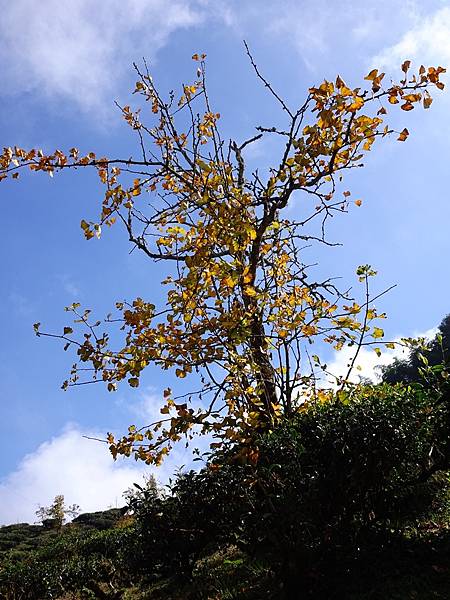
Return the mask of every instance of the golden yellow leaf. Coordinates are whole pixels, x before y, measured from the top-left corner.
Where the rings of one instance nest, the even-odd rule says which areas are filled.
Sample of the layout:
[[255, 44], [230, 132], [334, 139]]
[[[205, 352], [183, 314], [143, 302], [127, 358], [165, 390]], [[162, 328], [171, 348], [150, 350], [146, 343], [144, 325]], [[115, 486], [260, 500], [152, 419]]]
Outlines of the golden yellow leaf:
[[253, 297], [257, 295], [257, 293], [254, 287], [252, 286], [246, 286], [244, 289], [244, 293], [248, 296]]
[[369, 72], [369, 74], [363, 79], [367, 80], [372, 81], [377, 78], [378, 73], [378, 69], [374, 69]]
[[340, 90], [340, 92], [341, 96], [346, 97], [351, 96], [353, 92], [352, 91], [351, 89], [344, 85], [343, 85]]
[[360, 96], [356, 96], [354, 99], [353, 103], [346, 109], [351, 112], [355, 112], [359, 110], [364, 104], [364, 99]]
[[376, 339], [382, 338], [384, 335], [384, 330], [378, 327], [374, 327], [372, 334], [372, 337]]
[[408, 129], [404, 128], [397, 139], [399, 141], [405, 141], [409, 135], [409, 133]]
[[418, 94], [408, 94], [403, 96], [403, 100], [406, 102], [417, 102], [421, 100], [422, 96], [420, 93], [416, 93]]

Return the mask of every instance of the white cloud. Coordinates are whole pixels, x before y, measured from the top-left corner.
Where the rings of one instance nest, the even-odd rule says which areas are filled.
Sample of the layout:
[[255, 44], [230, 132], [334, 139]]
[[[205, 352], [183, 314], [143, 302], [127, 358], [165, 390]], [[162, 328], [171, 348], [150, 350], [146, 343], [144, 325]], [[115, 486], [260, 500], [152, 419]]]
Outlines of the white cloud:
[[443, 66], [450, 65], [450, 7], [443, 7], [428, 16], [414, 20], [414, 25], [401, 38], [399, 42], [384, 49], [373, 58], [371, 65], [378, 65], [383, 68], [390, 68], [397, 67], [406, 59], [417, 61], [434, 66], [442, 65]]
[[[361, 377], [368, 378], [374, 381], [379, 380], [380, 374], [377, 368], [379, 366], [385, 366], [391, 363], [396, 359], [402, 359], [407, 358], [408, 352], [400, 345], [396, 345], [395, 349], [383, 349], [383, 343], [378, 344], [382, 350], [382, 354], [379, 358], [372, 347], [362, 347], [358, 355], [353, 369], [349, 378], [350, 381], [357, 383]], [[327, 372], [333, 376], [329, 378], [330, 383], [336, 383], [334, 378], [345, 377], [346, 376], [355, 354], [355, 348], [344, 347], [341, 351], [336, 352], [332, 360], [327, 364]], [[427, 339], [431, 339], [437, 334], [437, 328], [433, 328], [423, 333], [418, 333], [412, 336], [416, 338], [423, 337]], [[394, 342], [400, 342], [402, 338], [398, 337]]]
[[126, 407], [129, 412], [137, 417], [142, 424], [143, 425], [152, 423], [160, 419], [164, 418], [160, 411], [160, 410], [164, 403], [162, 392], [158, 394], [155, 388], [150, 387], [139, 395], [138, 401], [133, 401], [127, 400], [126, 405], [124, 399], [120, 400], [120, 405]]
[[[396, 358], [405, 358], [407, 354], [402, 347], [398, 347], [394, 350], [387, 349], [382, 351], [381, 357], [378, 357], [373, 349], [363, 347], [360, 351], [351, 374], [349, 380], [353, 382], [358, 382], [361, 376], [376, 381], [378, 377], [377, 366], [384, 366], [391, 363]], [[334, 377], [330, 378], [330, 383], [334, 383], [334, 378], [345, 377], [348, 371], [355, 354], [355, 348], [346, 347], [336, 353], [333, 359], [327, 366], [327, 371]]]
[[[62, 3], [58, 0], [47, 0], [38, 4], [33, 0], [17, 0], [4, 4], [0, 23], [2, 74], [2, 86], [13, 94], [33, 90], [37, 90], [47, 96], [62, 101], [75, 100], [83, 110], [103, 110], [105, 102], [111, 104], [123, 74], [129, 70], [131, 62], [144, 55], [152, 61], [157, 51], [166, 43], [169, 35], [176, 30], [197, 24], [213, 13], [210, 3], [198, 0], [112, 0], [105, 2], [93, 2], [89, 0]], [[230, 20], [227, 12], [223, 10], [216, 17]]]
[[[404, 56], [402, 44], [425, 43], [430, 30], [430, 45], [449, 44], [445, 39], [449, 8], [443, 8], [432, 17], [423, 18], [416, 0], [368, 0], [363, 3], [352, 0], [344, 0], [338, 5], [325, 0], [281, 0], [275, 3], [265, 0], [254, 2], [239, 2], [233, 0], [110, 0], [101, 3], [84, 0], [62, 3], [58, 0], [47, 0], [37, 5], [35, 0], [16, 0], [2, 6], [0, 59], [2, 63], [2, 93], [16, 94], [30, 91], [64, 104], [75, 102], [80, 109], [105, 116], [121, 88], [124, 76], [130, 73], [131, 62], [145, 56], [154, 63], [158, 51], [168, 42], [170, 35], [179, 30], [214, 21], [233, 28], [250, 41], [263, 32], [273, 36], [275, 45], [282, 42], [283, 52], [289, 51], [288, 44], [297, 50], [305, 64], [314, 72], [332, 60], [349, 52], [355, 55], [355, 45], [367, 42], [392, 40], [392, 31], [398, 31], [400, 37], [406, 28], [412, 29], [399, 44], [387, 50]], [[414, 42], [415, 31], [419, 31], [419, 41]]]
[[[267, 4], [265, 13], [266, 29], [279, 38], [283, 38], [283, 43], [290, 42], [299, 54], [305, 65], [311, 72], [321, 72], [331, 64], [334, 70], [339, 64], [349, 67], [348, 62], [355, 63], [364, 58], [365, 49], [363, 44], [382, 44], [384, 39], [391, 40], [396, 33], [400, 35], [418, 19], [419, 5], [415, 0], [368, 0], [361, 2], [354, 0], [342, 0], [338, 3], [327, 0], [285, 0], [281, 2]], [[270, 18], [266, 17], [270, 11]]]
[[[38, 504], [48, 506], [57, 494], [64, 494], [67, 504], [78, 503], [83, 511], [103, 510], [111, 506], [123, 506], [122, 493], [135, 482], [141, 482], [144, 474], [152, 472], [160, 483], [166, 483], [176, 468], [182, 465], [186, 458], [182, 448], [176, 448], [173, 454], [158, 468], [150, 468], [131, 459], [118, 460], [114, 462], [105, 445], [82, 437], [87, 432], [82, 432], [77, 425], [69, 425], [61, 434], [42, 444], [32, 453], [25, 456], [15, 470], [0, 481], [0, 524], [19, 522], [34, 522]], [[100, 438], [105, 436], [91, 431], [88, 435]]]

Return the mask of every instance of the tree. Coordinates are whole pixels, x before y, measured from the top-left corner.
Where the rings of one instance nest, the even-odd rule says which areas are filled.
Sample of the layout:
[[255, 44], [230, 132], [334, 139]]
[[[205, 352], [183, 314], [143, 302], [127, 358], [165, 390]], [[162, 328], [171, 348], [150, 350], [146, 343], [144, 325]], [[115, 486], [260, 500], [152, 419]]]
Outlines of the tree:
[[64, 495], [56, 495], [52, 504], [47, 507], [39, 506], [38, 510], [35, 513], [44, 526], [54, 527], [60, 529], [68, 517], [73, 518], [79, 514], [81, 508], [76, 504], [66, 506], [65, 503]]
[[447, 315], [440, 323], [437, 334], [428, 342], [424, 340], [420, 347], [411, 349], [408, 358], [403, 360], [395, 359], [391, 364], [381, 367], [382, 379], [388, 383], [408, 383], [422, 381], [427, 374], [428, 368], [433, 367], [448, 366], [450, 359], [450, 315]]
[[[77, 338], [70, 323], [61, 334], [42, 333], [38, 322], [35, 333], [63, 339], [66, 347], [75, 346], [78, 360], [63, 388], [89, 381], [103, 381], [112, 392], [122, 380], [137, 388], [142, 371], [152, 363], [182, 379], [194, 374], [199, 391], [175, 395], [170, 388], [165, 389], [161, 420], [138, 429], [134, 424], [121, 439], [107, 434], [112, 455], [122, 454], [158, 464], [178, 440], [198, 433], [215, 435], [215, 446], [236, 441], [248, 441], [243, 460], [256, 461], [257, 451], [251, 444], [253, 433], [269, 429], [283, 416], [290, 418], [307, 398], [327, 396], [316, 373], [326, 369], [318, 355], [309, 353], [310, 344], [320, 339], [338, 349], [347, 344], [355, 347], [355, 358], [349, 366], [349, 374], [361, 346], [372, 343], [377, 351], [384, 330], [372, 323], [378, 317], [369, 288], [369, 278], [375, 274], [369, 265], [359, 267], [357, 274], [364, 287], [364, 299], [357, 302], [348, 292], [338, 289], [332, 277], [314, 282], [303, 259], [302, 244], [334, 245], [325, 237], [328, 218], [362, 204], [340, 185], [346, 170], [362, 166], [362, 159], [376, 141], [394, 133], [401, 142], [410, 135], [406, 128], [398, 132], [383, 123], [389, 105], [397, 104], [407, 113], [420, 103], [427, 109], [431, 103], [430, 88], [444, 89], [439, 77], [446, 69], [421, 66], [416, 75], [410, 75], [410, 60], [403, 63], [401, 81], [383, 86], [384, 74], [374, 69], [365, 77], [370, 89], [350, 88], [340, 77], [310, 88], [303, 105], [293, 110], [264, 78], [246, 46], [255, 73], [279, 106], [285, 126], [256, 126], [256, 134], [243, 141], [225, 140], [218, 126], [220, 115], [213, 110], [206, 86], [205, 55], [195, 55], [196, 80], [184, 86], [178, 98], [172, 93], [164, 100], [146, 68], [135, 67], [138, 80], [134, 91], [152, 111], [152, 123], [145, 123], [142, 108], [120, 107], [122, 115], [136, 136], [139, 155], [128, 158], [99, 157], [93, 152], [83, 155], [74, 147], [66, 154], [59, 150], [47, 155], [39, 149], [5, 148], [0, 158], [0, 179], [17, 177], [25, 167], [52, 175], [58, 171], [82, 167], [96, 170], [105, 190], [98, 222], [80, 221], [86, 239], [100, 237], [102, 228], [121, 221], [132, 245], [152, 260], [167, 263], [167, 302], [159, 306], [140, 297], [129, 303], [115, 303], [120, 315], [104, 320], [110, 327], [117, 323], [125, 335], [121, 349], [112, 349], [108, 332], [99, 333], [101, 321], [91, 319], [90, 310], [82, 310], [78, 302], [67, 308], [85, 333]], [[247, 169], [246, 150], [264, 136], [275, 136], [284, 143], [276, 164], [266, 173]], [[289, 203], [296, 203], [298, 218], [288, 218], [285, 210]], [[345, 387], [348, 375], [337, 382]]]
[[127, 506], [131, 507], [132, 510], [132, 505], [138, 503], [144, 499], [149, 496], [153, 497], [153, 496], [157, 497], [160, 493], [157, 482], [154, 476], [151, 474], [145, 477], [142, 485], [135, 483], [124, 492], [123, 495]]

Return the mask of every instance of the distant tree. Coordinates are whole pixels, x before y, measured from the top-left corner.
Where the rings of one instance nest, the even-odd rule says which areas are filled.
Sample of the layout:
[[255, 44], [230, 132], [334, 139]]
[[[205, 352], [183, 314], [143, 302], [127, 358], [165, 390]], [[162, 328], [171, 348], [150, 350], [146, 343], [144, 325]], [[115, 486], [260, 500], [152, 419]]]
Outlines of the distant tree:
[[[76, 348], [77, 362], [63, 387], [102, 381], [111, 392], [124, 380], [135, 389], [143, 372], [151, 363], [180, 379], [193, 378], [191, 394], [182, 382], [175, 393], [168, 387], [161, 396], [160, 417], [142, 427], [131, 425], [123, 438], [108, 434], [107, 440], [114, 458], [119, 454], [158, 464], [177, 442], [196, 434], [214, 434], [216, 445], [247, 441], [245, 459], [254, 462], [258, 456], [251, 443], [255, 433], [272, 429], [282, 418], [293, 419], [305, 398], [321, 398], [320, 377], [326, 367], [310, 350], [313, 343], [321, 341], [337, 350], [349, 344], [356, 353], [339, 385], [344, 387], [362, 345], [372, 345], [377, 353], [384, 333], [378, 322], [368, 279], [376, 273], [366, 264], [356, 272], [364, 287], [361, 300], [338, 288], [334, 276], [312, 278], [303, 246], [336, 244], [326, 238], [326, 224], [331, 217], [363, 204], [341, 185], [345, 173], [360, 166], [374, 144], [392, 134], [403, 143], [409, 135], [408, 129], [396, 130], [384, 122], [389, 107], [397, 106], [407, 113], [417, 106], [430, 107], [432, 87], [442, 90], [441, 67], [421, 67], [412, 74], [409, 61], [403, 62], [398, 83], [373, 68], [365, 77], [366, 87], [350, 87], [339, 77], [310, 88], [303, 103], [291, 108], [265, 79], [247, 48], [250, 64], [280, 110], [280, 125], [259, 126], [243, 140], [226, 140], [219, 127], [220, 114], [213, 109], [206, 85], [205, 55], [194, 55], [196, 77], [177, 94], [161, 95], [146, 67], [138, 69], [134, 92], [142, 105], [120, 107], [122, 115], [136, 137], [136, 153], [110, 157], [81, 153], [77, 148], [45, 154], [41, 149], [5, 148], [0, 156], [0, 179], [17, 178], [24, 168], [51, 175], [62, 170], [94, 170], [104, 188], [98, 219], [80, 222], [86, 239], [100, 237], [102, 229], [121, 222], [131, 243], [151, 261], [165, 262], [167, 297], [159, 305], [139, 296], [134, 301], [115, 303], [119, 314], [107, 316], [105, 328], [117, 326], [124, 340], [98, 330], [102, 323], [76, 303], [67, 308], [80, 332], [76, 335], [72, 321], [59, 333], [44, 333], [36, 322], [35, 333], [63, 339], [66, 348]], [[249, 166], [249, 146], [270, 135], [280, 143], [272, 168]]]
[[65, 503], [64, 495], [56, 495], [52, 504], [47, 507], [39, 506], [38, 510], [35, 513], [42, 524], [47, 527], [60, 529], [68, 517], [73, 518], [79, 514], [81, 508], [76, 504], [66, 506]]
[[410, 383], [422, 380], [425, 367], [436, 367], [440, 365], [450, 366], [450, 314], [443, 319], [438, 328], [438, 332], [431, 341], [425, 342], [423, 346], [411, 349], [408, 358], [402, 360], [398, 359], [394, 360], [391, 364], [381, 367], [382, 380], [387, 383]]
[[150, 496], [157, 497], [160, 493], [157, 482], [153, 474], [149, 475], [144, 475], [144, 480], [142, 484], [143, 485], [135, 483], [124, 492], [123, 495], [127, 505], [132, 511], [132, 506]]

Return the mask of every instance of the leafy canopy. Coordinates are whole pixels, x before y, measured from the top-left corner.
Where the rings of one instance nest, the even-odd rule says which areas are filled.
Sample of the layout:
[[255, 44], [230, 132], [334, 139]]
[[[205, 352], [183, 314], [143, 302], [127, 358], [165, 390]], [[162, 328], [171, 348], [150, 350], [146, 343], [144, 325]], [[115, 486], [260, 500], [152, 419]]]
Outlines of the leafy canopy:
[[[95, 170], [105, 189], [98, 221], [80, 221], [86, 239], [101, 237], [102, 228], [121, 222], [132, 244], [151, 260], [167, 262], [166, 301], [159, 306], [142, 298], [115, 304], [119, 315], [107, 317], [108, 326], [118, 325], [124, 336], [122, 347], [112, 348], [108, 331], [99, 332], [100, 323], [77, 303], [67, 308], [83, 331], [78, 337], [70, 324], [59, 334], [42, 333], [36, 323], [36, 333], [64, 339], [66, 348], [76, 347], [77, 361], [63, 387], [90, 381], [103, 381], [111, 392], [125, 379], [131, 387], [138, 387], [142, 371], [152, 363], [182, 379], [195, 374], [200, 391], [176, 396], [169, 387], [164, 391], [161, 419], [138, 429], [134, 424], [122, 438], [107, 435], [111, 451], [158, 464], [178, 440], [199, 433], [217, 436], [216, 444], [249, 440], [253, 432], [272, 428], [281, 416], [292, 416], [305, 399], [327, 395], [318, 388], [315, 371], [325, 369], [317, 355], [309, 355], [308, 346], [319, 338], [339, 350], [346, 344], [355, 345], [356, 355], [363, 344], [379, 344], [384, 330], [371, 324], [378, 316], [369, 292], [368, 278], [376, 273], [367, 265], [360, 267], [357, 274], [365, 286], [365, 300], [359, 304], [331, 280], [312, 281], [302, 255], [303, 245], [331, 244], [326, 237], [326, 221], [335, 214], [349, 211], [351, 194], [339, 185], [346, 170], [362, 166], [363, 157], [376, 142], [394, 133], [401, 142], [410, 135], [406, 128], [397, 133], [383, 121], [390, 105], [397, 105], [406, 112], [421, 104], [428, 109], [432, 101], [429, 89], [445, 87], [439, 77], [446, 69], [421, 66], [417, 74], [411, 74], [409, 60], [402, 64], [402, 80], [385, 85], [385, 74], [373, 69], [365, 78], [369, 89], [351, 88], [339, 77], [310, 88], [302, 106], [291, 109], [261, 73], [247, 48], [254, 71], [278, 104], [286, 126], [257, 126], [255, 135], [243, 141], [225, 140], [219, 128], [220, 116], [210, 103], [206, 82], [205, 55], [193, 55], [197, 75], [192, 83], [184, 85], [180, 96], [162, 97], [147, 69], [135, 66], [138, 77], [134, 92], [141, 102], [139, 107], [124, 106], [119, 109], [138, 140], [136, 154], [129, 158], [110, 158], [72, 148], [67, 154], [58, 149], [49, 155], [39, 149], [5, 148], [0, 158], [0, 179], [17, 177], [24, 168], [53, 175], [57, 171], [82, 167]], [[247, 168], [247, 148], [265, 136], [275, 136], [284, 143], [279, 157], [267, 174]], [[255, 452], [249, 447], [247, 459], [256, 460]], [[286, 214], [288, 203], [295, 209]]]

